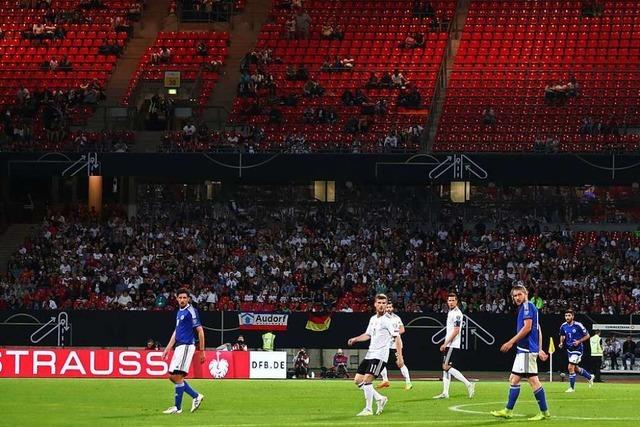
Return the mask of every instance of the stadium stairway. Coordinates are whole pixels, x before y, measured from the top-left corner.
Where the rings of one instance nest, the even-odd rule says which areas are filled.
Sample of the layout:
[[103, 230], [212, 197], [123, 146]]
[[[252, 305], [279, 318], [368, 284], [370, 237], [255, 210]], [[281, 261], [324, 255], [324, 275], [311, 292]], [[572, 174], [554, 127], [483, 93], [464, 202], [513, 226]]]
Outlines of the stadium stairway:
[[226, 62], [221, 71], [221, 76], [210, 98], [204, 114], [204, 120], [211, 129], [220, 129], [226, 121], [228, 113], [231, 109], [240, 77], [240, 63], [245, 55], [255, 48], [262, 25], [267, 21], [272, 1], [256, 0], [248, 0], [243, 13], [234, 17], [230, 30], [230, 45]]
[[[153, 44], [156, 38], [157, 32], [164, 29], [169, 8], [169, 0], [155, 0], [147, 3], [147, 7], [144, 12], [141, 21], [135, 24], [134, 37], [129, 40], [121, 57], [118, 59], [115, 70], [110, 79], [106, 89], [106, 98], [105, 106], [115, 106], [119, 105], [120, 101], [128, 87], [131, 76], [135, 70], [137, 65], [147, 48]], [[101, 130], [105, 127], [102, 115], [98, 111], [88, 122], [86, 127], [91, 130]]]
[[34, 224], [12, 224], [7, 229], [0, 237], [0, 273], [5, 274], [7, 271], [7, 262], [29, 235]]
[[470, 6], [470, 1], [459, 1], [449, 39], [449, 44], [446, 52], [443, 58], [443, 65], [440, 72], [444, 72], [444, 76], [439, 76], [443, 79], [443, 84], [436, 88], [435, 99], [431, 107], [431, 113], [425, 131], [427, 152], [431, 152], [442, 111], [446, 95], [447, 86], [453, 67], [454, 62], [458, 49], [467, 14]]

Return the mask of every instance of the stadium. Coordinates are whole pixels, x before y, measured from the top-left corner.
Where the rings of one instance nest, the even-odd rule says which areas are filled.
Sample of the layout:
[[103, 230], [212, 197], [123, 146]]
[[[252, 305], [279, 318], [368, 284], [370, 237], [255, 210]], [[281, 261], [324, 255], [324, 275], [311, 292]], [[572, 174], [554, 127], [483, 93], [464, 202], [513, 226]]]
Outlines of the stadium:
[[627, 0], [0, 0], [0, 406], [2, 425], [85, 426], [157, 426], [183, 424], [196, 426], [483, 425], [539, 421], [551, 425], [636, 426], [640, 419], [640, 1]]

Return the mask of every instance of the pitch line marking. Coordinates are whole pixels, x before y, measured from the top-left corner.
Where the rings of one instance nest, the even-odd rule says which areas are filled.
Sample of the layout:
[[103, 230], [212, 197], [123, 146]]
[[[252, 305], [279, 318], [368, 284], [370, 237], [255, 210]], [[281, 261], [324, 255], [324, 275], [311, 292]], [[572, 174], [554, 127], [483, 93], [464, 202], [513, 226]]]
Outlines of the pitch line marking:
[[[569, 416], [556, 416], [552, 414], [552, 419], [587, 421], [640, 421], [640, 418], [620, 417], [591, 417]], [[497, 405], [504, 404], [504, 401], [500, 401], [496, 402], [487, 402], [473, 403], [450, 406], [448, 409], [455, 412], [474, 414], [490, 415], [490, 412], [465, 409], [462, 408], [469, 407], [487, 405]], [[529, 415], [513, 413], [514, 417], [525, 417]], [[588, 399], [595, 401], [603, 401], [608, 399]], [[527, 403], [536, 403], [536, 401], [528, 400], [530, 401], [520, 401]]]

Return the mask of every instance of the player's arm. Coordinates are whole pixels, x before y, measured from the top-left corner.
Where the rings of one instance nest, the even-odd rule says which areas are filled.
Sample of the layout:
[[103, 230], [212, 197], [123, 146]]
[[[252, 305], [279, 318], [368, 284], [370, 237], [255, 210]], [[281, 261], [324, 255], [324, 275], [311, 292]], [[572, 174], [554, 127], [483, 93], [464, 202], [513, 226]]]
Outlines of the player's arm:
[[371, 336], [369, 334], [365, 333], [362, 334], [356, 337], [350, 338], [348, 341], [348, 345], [351, 346], [359, 342], [364, 342], [370, 340]]
[[200, 361], [202, 363], [204, 363], [206, 359], [205, 348], [206, 348], [205, 343], [205, 339], [204, 330], [202, 326], [198, 326], [196, 329], [198, 336], [199, 343]]
[[166, 359], [170, 350], [172, 349], [175, 344], [175, 338], [176, 334], [175, 329], [168, 343], [163, 352], [163, 358]]
[[585, 334], [582, 338], [578, 340], [574, 340], [573, 347], [578, 346], [583, 343], [590, 339], [590, 334], [587, 332], [585, 332]]
[[532, 320], [532, 318], [524, 319], [523, 327], [519, 330], [517, 334], [508, 341], [502, 345], [500, 350], [503, 352], [508, 352], [513, 346], [515, 344], [525, 337], [531, 332], [532, 328]]
[[455, 326], [450, 336], [446, 337], [444, 342], [443, 343], [440, 347], [440, 351], [443, 352], [456, 337], [460, 332], [461, 328], [460, 326]]
[[542, 345], [543, 341], [543, 337], [540, 325], [538, 323], [539, 337], [539, 344], [540, 346], [538, 356], [542, 361], [546, 361], [549, 357], [549, 355], [543, 350]]
[[400, 324], [399, 329], [399, 333], [400, 335], [405, 333], [405, 328], [403, 324]]
[[565, 338], [564, 334], [561, 333], [560, 336], [559, 348], [562, 348], [564, 345]]

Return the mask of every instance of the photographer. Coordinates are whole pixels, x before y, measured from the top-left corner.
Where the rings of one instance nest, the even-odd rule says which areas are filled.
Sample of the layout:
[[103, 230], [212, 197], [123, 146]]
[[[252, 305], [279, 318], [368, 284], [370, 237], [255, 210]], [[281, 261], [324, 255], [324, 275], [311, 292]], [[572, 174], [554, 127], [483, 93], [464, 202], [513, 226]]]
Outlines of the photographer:
[[332, 369], [334, 372], [336, 378], [348, 378], [347, 365], [348, 361], [348, 357], [343, 354], [343, 349], [338, 349], [336, 353], [333, 358], [333, 364]]
[[304, 348], [302, 348], [297, 354], [294, 358], [294, 365], [295, 375], [298, 379], [307, 377], [309, 370], [309, 357]]

